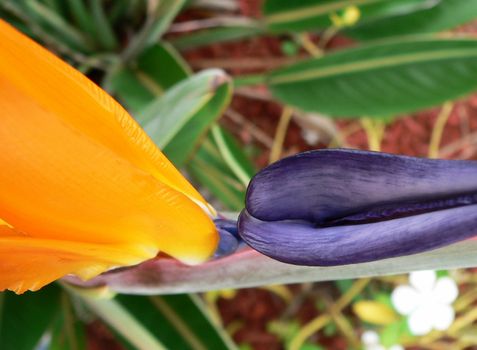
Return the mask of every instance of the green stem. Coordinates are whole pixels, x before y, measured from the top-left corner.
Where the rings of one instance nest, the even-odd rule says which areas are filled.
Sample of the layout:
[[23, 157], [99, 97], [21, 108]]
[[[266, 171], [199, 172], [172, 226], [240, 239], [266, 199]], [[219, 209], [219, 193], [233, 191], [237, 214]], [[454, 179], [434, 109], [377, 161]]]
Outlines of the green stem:
[[254, 75], [246, 75], [242, 76], [234, 77], [233, 82], [235, 87], [247, 86], [252, 85], [260, 85], [265, 83], [266, 77], [264, 74], [258, 74]]
[[[98, 291], [78, 288], [65, 284], [61, 285], [70, 293], [81, 300], [91, 311], [104, 321], [112, 328], [138, 349], [143, 350], [166, 350], [163, 344], [145, 327], [132, 314], [113, 298], [109, 296], [105, 297], [101, 297], [102, 291], [100, 287]], [[96, 291], [97, 295], [94, 294]]]

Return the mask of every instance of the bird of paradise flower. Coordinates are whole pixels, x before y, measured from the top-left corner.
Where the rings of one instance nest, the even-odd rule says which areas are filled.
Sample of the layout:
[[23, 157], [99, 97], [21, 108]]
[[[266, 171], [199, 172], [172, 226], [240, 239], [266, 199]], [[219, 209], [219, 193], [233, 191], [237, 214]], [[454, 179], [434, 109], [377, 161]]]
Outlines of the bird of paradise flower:
[[[338, 270], [318, 268], [319, 279], [337, 272], [340, 279], [360, 275], [360, 264], [414, 254], [448, 245], [477, 234], [477, 162], [431, 160], [352, 150], [326, 150], [304, 153], [281, 160], [258, 173], [249, 186], [245, 205], [237, 224], [217, 218], [216, 212], [168, 160], [120, 105], [83, 75], [4, 22], [0, 20], [0, 160], [3, 166], [0, 174], [0, 290], [10, 289], [18, 293], [37, 289], [63, 276], [73, 274], [87, 280], [113, 268], [139, 264], [163, 252], [178, 260], [158, 259], [125, 271], [121, 270], [101, 277], [90, 283], [115, 285], [117, 290], [136, 288], [142, 292], [204, 290], [208, 288], [242, 286], [271, 282], [263, 278], [263, 273], [274, 274], [270, 267], [285, 277], [294, 271], [302, 276], [288, 281], [296, 282], [316, 278], [314, 271], [290, 268], [291, 264], [314, 266], [339, 266]], [[209, 262], [196, 268], [186, 266], [204, 262], [210, 257], [231, 253], [237, 246], [238, 235], [251, 247], [222, 260]], [[199, 284], [194, 288], [182, 288], [184, 278]], [[382, 273], [379, 267], [372, 265], [367, 271]], [[158, 277], [159, 288], [148, 279]], [[271, 262], [265, 255], [284, 263]], [[399, 271], [388, 266], [383, 271]], [[151, 269], [162, 269], [158, 276]], [[87, 285], [71, 278], [72, 283]], [[282, 282], [276, 273], [274, 282]], [[340, 265], [352, 265], [347, 270]], [[219, 285], [230, 280], [231, 285]]]
[[124, 266], [136, 264], [155, 256], [160, 250], [184, 262], [194, 264], [205, 260], [215, 251], [218, 238], [213, 222], [214, 210], [167, 159], [123, 108], [102, 90], [80, 73], [4, 22], [0, 20], [0, 107], [1, 111], [0, 134], [0, 159], [2, 166], [0, 173], [0, 290], [10, 289], [20, 293], [28, 289], [35, 290], [56, 279], [71, 273], [87, 279], [116, 266]]

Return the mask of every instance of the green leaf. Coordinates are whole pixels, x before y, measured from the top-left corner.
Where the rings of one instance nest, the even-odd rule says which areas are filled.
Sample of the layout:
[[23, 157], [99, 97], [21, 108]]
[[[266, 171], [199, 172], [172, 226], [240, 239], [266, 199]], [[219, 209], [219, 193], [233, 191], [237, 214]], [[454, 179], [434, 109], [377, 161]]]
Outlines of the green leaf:
[[94, 21], [87, 8], [83, 0], [71, 0], [66, 4], [68, 4], [70, 13], [74, 20], [77, 25], [82, 31], [91, 35], [95, 32], [95, 25]]
[[146, 43], [149, 45], [156, 43], [162, 36], [170, 25], [179, 12], [185, 4], [187, 0], [171, 0], [167, 1], [162, 1], [157, 3], [154, 18], [152, 22], [151, 26], [148, 31], [146, 39]]
[[111, 24], [108, 19], [105, 12], [104, 6], [104, 2], [100, 0], [90, 0], [91, 13], [94, 20], [95, 28], [95, 36], [103, 49], [111, 51], [116, 49], [119, 44], [116, 37]]
[[319, 58], [298, 63], [271, 73], [268, 79], [269, 86], [273, 95], [286, 103], [300, 108], [306, 111], [315, 111], [334, 116], [354, 117], [359, 116], [388, 116], [415, 111], [461, 97], [473, 91], [477, 86], [477, 40], [469, 39], [449, 39], [416, 38], [398, 42], [391, 42], [344, 50]]
[[330, 17], [334, 14], [340, 14], [350, 7], [358, 7], [360, 14], [360, 21], [366, 22], [398, 13], [408, 13], [424, 7], [430, 6], [435, 1], [411, 0], [324, 0], [320, 1], [310, 0], [293, 1], [285, 0], [267, 0], [263, 6], [264, 20], [269, 30], [276, 32], [287, 32], [306, 31], [316, 29], [324, 29], [333, 25], [333, 23]]
[[76, 48], [75, 44], [70, 42], [64, 38], [62, 34], [57, 32], [25, 5], [25, 1], [19, 2], [21, 1], [16, 2], [12, 0], [0, 1], [0, 16], [2, 19], [7, 21], [28, 36], [35, 39], [37, 41], [45, 43], [59, 52], [71, 53], [72, 49], [75, 50]]
[[185, 0], [170, 0], [168, 1], [161, 1], [151, 2], [147, 12], [147, 16], [144, 22], [144, 25], [140, 31], [130, 40], [129, 44], [123, 52], [122, 57], [125, 62], [129, 62], [145, 50], [144, 49], [157, 43], [170, 25], [176, 16], [185, 4]]
[[[292, 320], [290, 321], [272, 321], [267, 324], [267, 328], [268, 332], [276, 335], [285, 344], [286, 348], [290, 348], [290, 344], [292, 341], [300, 331], [301, 327], [300, 323], [296, 320]], [[299, 349], [302, 350], [302, 348]]]
[[167, 91], [165, 95], [152, 103], [141, 113], [137, 115], [137, 119], [144, 129], [175, 165], [180, 166], [185, 162], [195, 148], [198, 142], [212, 124], [220, 115], [231, 99], [231, 82], [228, 76], [221, 70], [208, 70], [197, 74], [179, 83]]
[[66, 15], [65, 6], [65, 5], [64, 1], [58, 0], [42, 0], [43, 3], [59, 14], [59, 15], [64, 16]]
[[246, 186], [238, 179], [225, 162], [220, 152], [211, 135], [201, 144], [201, 146], [188, 165], [188, 171], [192, 177], [202, 184], [212, 193], [214, 197], [221, 201], [224, 206], [229, 210], [238, 211], [242, 210], [244, 206]]
[[120, 295], [113, 299], [98, 299], [82, 296], [82, 300], [86, 303], [93, 313], [95, 313], [122, 338], [131, 349], [179, 349], [190, 350], [225, 349], [235, 349], [235, 346], [222, 329], [214, 324], [200, 298], [195, 295], [154, 296], [150, 297]]
[[137, 69], [141, 72], [147, 75], [159, 85], [162, 90], [166, 90], [182, 80], [187, 78], [192, 72], [188, 65], [184, 60], [170, 44], [163, 42], [164, 43], [157, 44], [149, 48], [141, 54], [137, 61]]
[[215, 43], [237, 40], [248, 38], [259, 34], [263, 31], [255, 22], [251, 22], [240, 25], [236, 25], [224, 26], [202, 30], [181, 36], [170, 41], [174, 46], [180, 50], [186, 50]]
[[212, 135], [222, 157], [230, 169], [234, 174], [244, 185], [246, 187], [255, 173], [253, 166], [246, 156], [241, 152], [238, 146], [234, 141], [231, 136], [226, 133], [224, 129], [220, 128], [217, 124], [212, 127]]
[[172, 46], [166, 43], [159, 43], [149, 48], [139, 56], [136, 63], [130, 67], [126, 67], [118, 70], [112, 77], [109, 83], [110, 91], [116, 94], [121, 102], [132, 112], [138, 111], [144, 108], [157, 97], [162, 95], [164, 91], [172, 86], [176, 83], [188, 77], [190, 73], [190, 69], [182, 58], [175, 50]]
[[113, 74], [108, 83], [108, 91], [116, 96], [123, 106], [133, 113], [143, 108], [158, 95], [162, 94], [162, 89], [157, 90], [155, 83], [147, 84], [147, 75], [141, 75], [141, 72], [126, 68], [122, 68]]
[[18, 4], [23, 7], [33, 20], [47, 32], [51, 32], [56, 38], [61, 38], [70, 48], [84, 52], [90, 52], [93, 48], [90, 41], [88, 39], [84, 34], [69, 23], [66, 19], [56, 12], [40, 2], [32, 0], [23, 0]]
[[195, 155], [193, 159], [189, 162], [188, 171], [194, 179], [203, 184], [228, 210], [237, 211], [242, 210], [244, 205], [246, 188], [250, 178], [255, 174], [256, 170], [254, 166], [232, 135], [218, 125], [214, 125], [212, 129], [213, 131], [203, 143]]
[[[100, 318], [125, 342], [129, 349], [165, 350], [166, 349], [155, 334], [143, 324], [143, 320], [142, 315], [134, 312], [134, 310], [129, 310], [121, 304], [115, 299], [100, 298], [83, 295], [81, 291], [78, 293], [75, 289], [70, 287], [69, 290], [73, 292], [76, 297], [80, 298], [83, 303], [96, 315]], [[161, 328], [155, 327], [156, 332]]]
[[435, 6], [422, 9], [413, 13], [407, 14], [397, 14], [393, 16], [367, 23], [360, 24], [344, 31], [349, 35], [356, 39], [363, 40], [375, 39], [409, 34], [437, 32], [452, 29], [458, 26], [474, 20], [477, 16], [477, 0], [440, 0]]
[[79, 350], [86, 349], [86, 338], [85, 325], [77, 318], [72, 306], [69, 294], [63, 291], [61, 295], [61, 312], [59, 312], [51, 331], [51, 338], [48, 350]]
[[128, 19], [128, 22], [132, 23], [143, 22], [143, 15], [147, 8], [147, 3], [143, 1], [139, 0], [114, 0], [116, 1], [109, 3], [107, 15], [111, 23], [117, 25], [124, 24], [124, 18]]
[[[199, 344], [203, 344], [203, 349], [235, 349], [236, 347], [220, 325], [215, 324], [204, 303], [199, 296], [194, 294], [188, 295], [172, 295], [151, 297], [151, 301], [162, 313], [170, 324], [174, 326], [179, 334], [184, 338], [192, 348], [199, 349]], [[171, 337], [170, 343], [166, 341], [172, 349], [177, 338]], [[194, 337], [197, 340], [193, 341]]]
[[29, 350], [34, 349], [39, 343], [42, 337], [53, 323], [54, 318], [58, 314], [60, 305], [59, 301], [60, 289], [55, 285], [49, 285], [34, 293], [28, 292], [23, 295], [18, 296], [11, 292], [0, 293], [0, 349]]
[[394, 346], [392, 345], [400, 344], [402, 338], [407, 337], [411, 335], [408, 329], [407, 322], [406, 318], [401, 318], [401, 319], [385, 327], [380, 334], [381, 342], [384, 346], [389, 347]]

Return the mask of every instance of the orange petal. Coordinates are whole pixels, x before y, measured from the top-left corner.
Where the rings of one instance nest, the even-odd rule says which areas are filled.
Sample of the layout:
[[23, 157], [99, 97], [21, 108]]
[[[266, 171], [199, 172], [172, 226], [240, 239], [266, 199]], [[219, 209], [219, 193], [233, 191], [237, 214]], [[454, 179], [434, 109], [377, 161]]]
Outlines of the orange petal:
[[[0, 217], [26, 237], [55, 242], [130, 247], [131, 251], [148, 251], [150, 256], [160, 250], [186, 262], [199, 262], [207, 258], [214, 250], [218, 239], [213, 222], [201, 208], [207, 208], [207, 203], [165, 157], [129, 115], [108, 95], [81, 74], [0, 20], [0, 144], [0, 160], [2, 167], [0, 174]], [[3, 280], [6, 272], [0, 264], [0, 290], [6, 286]], [[19, 246], [18, 258], [28, 259]], [[122, 265], [138, 263], [136, 258], [129, 261], [122, 261]], [[90, 262], [93, 267], [98, 262], [91, 258]], [[39, 275], [41, 265], [37, 265]], [[2, 251], [0, 259], [4, 260]]]
[[[139, 250], [133, 251], [130, 246], [112, 245], [104, 245], [41, 239], [15, 235], [14, 230], [0, 226], [0, 257], [0, 270], [2, 274], [0, 278], [0, 290], [9, 289], [21, 294], [28, 289], [35, 290], [69, 273], [74, 273], [84, 279], [90, 278], [112, 267], [141, 262], [154, 256], [149, 252]], [[11, 230], [10, 234], [3, 235], [7, 230]]]
[[0, 66], [1, 78], [10, 85], [15, 85], [24, 95], [49, 112], [58, 116], [71, 127], [102, 144], [133, 164], [154, 176], [162, 182], [202, 203], [207, 207], [207, 203], [201, 196], [167, 159], [138, 125], [117, 102], [85, 76], [22, 34], [5, 22], [0, 19]]

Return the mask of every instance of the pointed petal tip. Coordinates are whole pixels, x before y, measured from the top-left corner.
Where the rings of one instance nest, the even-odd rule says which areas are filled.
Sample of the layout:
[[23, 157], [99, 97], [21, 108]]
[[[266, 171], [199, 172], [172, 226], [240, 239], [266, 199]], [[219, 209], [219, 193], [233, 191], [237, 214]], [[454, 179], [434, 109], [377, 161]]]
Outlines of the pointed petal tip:
[[100, 244], [36, 238], [19, 234], [13, 228], [10, 235], [0, 235], [0, 290], [11, 290], [18, 294], [23, 293], [28, 290], [35, 291], [52, 282], [68, 274], [74, 274], [85, 280], [92, 278], [108, 270], [118, 266], [132, 266], [149, 259], [157, 255], [157, 249], [146, 248], [139, 246], [126, 245]]

